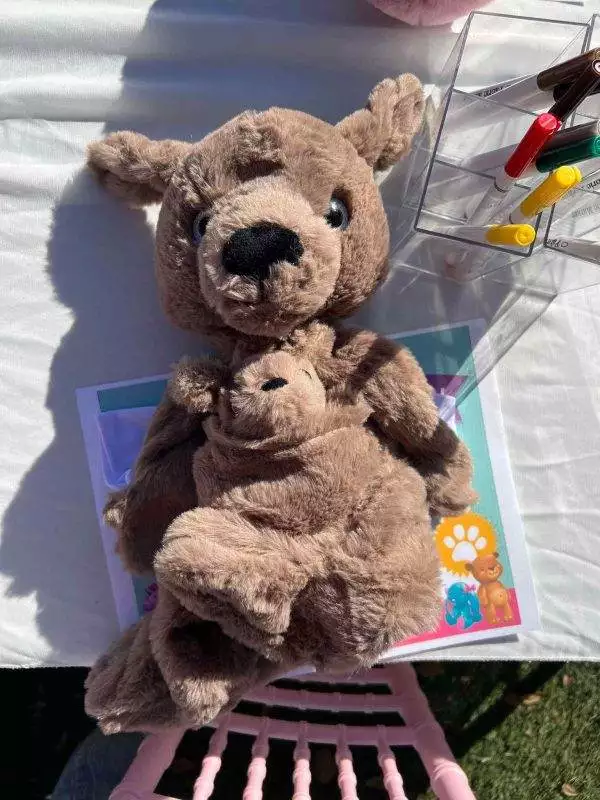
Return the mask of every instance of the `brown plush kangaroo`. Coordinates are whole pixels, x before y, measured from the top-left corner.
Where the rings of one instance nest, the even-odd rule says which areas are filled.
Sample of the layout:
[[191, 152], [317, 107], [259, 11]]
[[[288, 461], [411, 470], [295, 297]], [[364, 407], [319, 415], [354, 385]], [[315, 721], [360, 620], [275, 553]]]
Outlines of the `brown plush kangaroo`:
[[[312, 362], [326, 363], [332, 356], [334, 332], [326, 326], [315, 326], [296, 352], [283, 349], [247, 359], [231, 379], [225, 366], [215, 361], [185, 361], [179, 367], [168, 389], [171, 402], [196, 414], [210, 414], [204, 424], [208, 442], [196, 452], [192, 463], [199, 507], [180, 515], [169, 528], [155, 560], [160, 602], [151, 619], [140, 622], [133, 640], [108, 656], [89, 676], [87, 706], [106, 730], [154, 729], [164, 723], [165, 698], [173, 697], [172, 719], [197, 727], [236, 702], [248, 688], [296, 666], [310, 663], [327, 669], [346, 671], [370, 665], [395, 641], [433, 628], [440, 614], [439, 566], [433, 542], [424, 480], [410, 465], [392, 455], [364, 423], [372, 411], [362, 396], [347, 405], [329, 401]], [[153, 678], [144, 685], [137, 678], [142, 663]], [[156, 716], [149, 698], [156, 695]]]
[[[205, 336], [230, 364], [234, 351], [263, 352], [275, 344], [295, 341], [313, 320], [326, 321], [336, 330], [334, 350], [324, 363], [313, 363], [330, 400], [351, 403], [361, 394], [370, 408], [369, 425], [424, 477], [431, 513], [441, 515], [460, 513], [476, 499], [471, 487], [471, 461], [465, 447], [439, 417], [424, 375], [408, 351], [374, 332], [343, 328], [338, 321], [359, 309], [386, 275], [389, 244], [388, 224], [374, 174], [395, 164], [407, 151], [423, 117], [423, 90], [415, 77], [407, 74], [379, 82], [363, 107], [333, 125], [296, 110], [273, 108], [258, 112], [244, 112], [198, 142], [154, 141], [134, 132], [117, 132], [90, 146], [88, 163], [104, 186], [133, 206], [161, 202], [156, 234], [156, 271], [159, 294], [165, 311], [175, 325]], [[168, 526], [181, 514], [197, 506], [191, 461], [203, 435], [198, 416], [166, 397], [156, 413], [130, 487], [110, 499], [105, 520], [118, 531], [120, 552], [127, 568], [134, 572], [149, 572]]]

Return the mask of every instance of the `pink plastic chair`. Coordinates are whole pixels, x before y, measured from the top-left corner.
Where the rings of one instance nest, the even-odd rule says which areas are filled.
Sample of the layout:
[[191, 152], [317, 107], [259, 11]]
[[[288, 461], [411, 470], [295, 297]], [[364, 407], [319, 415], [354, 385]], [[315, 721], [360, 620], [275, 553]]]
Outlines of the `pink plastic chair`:
[[[255, 736], [242, 800], [261, 800], [263, 784], [267, 773], [267, 759], [270, 739], [281, 739], [295, 742], [292, 800], [310, 800], [310, 744], [335, 744], [338, 769], [338, 783], [342, 800], [358, 800], [351, 747], [376, 747], [385, 790], [390, 800], [407, 800], [402, 781], [391, 746], [411, 746], [416, 749], [430, 777], [432, 790], [440, 800], [476, 800], [467, 778], [452, 755], [441, 727], [433, 715], [410, 664], [402, 663], [368, 671], [347, 679], [346, 683], [363, 687], [360, 694], [312, 691], [311, 682], [341, 684], [341, 677], [319, 674], [305, 675], [293, 679], [298, 685], [298, 689], [285, 689], [272, 686], [253, 692], [246, 699], [266, 706], [339, 712], [400, 712], [405, 724], [401, 726], [319, 724], [283, 721], [233, 712], [216, 719], [211, 725], [215, 730], [194, 787], [193, 800], [208, 800], [211, 796], [229, 733], [234, 732]], [[111, 794], [110, 800], [175, 800], [155, 793], [154, 789], [172, 760], [185, 729], [175, 729], [146, 737], [124, 778]], [[372, 694], [368, 686], [387, 684], [392, 694]]]

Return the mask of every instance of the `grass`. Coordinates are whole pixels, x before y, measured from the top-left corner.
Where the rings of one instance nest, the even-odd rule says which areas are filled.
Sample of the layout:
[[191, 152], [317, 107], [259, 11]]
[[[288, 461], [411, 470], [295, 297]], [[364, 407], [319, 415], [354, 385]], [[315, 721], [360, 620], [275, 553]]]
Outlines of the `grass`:
[[[582, 664], [488, 663], [423, 664], [418, 667], [420, 678], [438, 720], [444, 725], [451, 745], [480, 800], [558, 800], [571, 796], [583, 800], [600, 800], [600, 665]], [[93, 726], [83, 713], [82, 690], [85, 669], [0, 671], [4, 718], [3, 757], [0, 761], [0, 797], [18, 796], [24, 800], [41, 800], [49, 794], [69, 754]], [[251, 742], [242, 737], [228, 747], [229, 768], [217, 783], [215, 800], [235, 800], [240, 797]], [[334, 800], [339, 797], [330, 748], [315, 748], [313, 755], [313, 800]], [[284, 745], [272, 748], [265, 800], [292, 796], [289, 787], [291, 748]], [[200, 733], [190, 737], [176, 759], [171, 780], [184, 788], [191, 786], [208, 737]], [[409, 748], [398, 752], [398, 759], [410, 800], [429, 800], [435, 796], [428, 790], [427, 778], [418, 759]], [[365, 751], [356, 760], [360, 800], [383, 800], [387, 797], [381, 783], [374, 755]]]
[[[552, 800], [572, 796], [585, 800], [600, 800], [600, 665], [582, 664], [564, 665], [550, 677], [551, 665], [525, 664], [474, 664], [446, 666], [441, 674], [421, 678], [432, 708], [447, 731], [449, 739], [479, 798], [492, 800]], [[416, 796], [432, 798], [434, 794], [424, 793]]]

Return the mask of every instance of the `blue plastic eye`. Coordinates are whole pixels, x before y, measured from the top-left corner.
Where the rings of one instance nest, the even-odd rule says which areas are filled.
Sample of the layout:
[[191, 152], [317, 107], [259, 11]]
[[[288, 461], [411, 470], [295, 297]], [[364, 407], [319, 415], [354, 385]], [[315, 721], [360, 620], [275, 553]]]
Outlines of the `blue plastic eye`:
[[199, 245], [206, 231], [207, 225], [210, 217], [205, 212], [201, 212], [194, 218], [192, 233], [192, 237], [194, 244]]
[[343, 201], [336, 197], [332, 197], [329, 204], [329, 208], [325, 218], [327, 222], [332, 228], [344, 230], [348, 227], [350, 220], [350, 215], [346, 206]]

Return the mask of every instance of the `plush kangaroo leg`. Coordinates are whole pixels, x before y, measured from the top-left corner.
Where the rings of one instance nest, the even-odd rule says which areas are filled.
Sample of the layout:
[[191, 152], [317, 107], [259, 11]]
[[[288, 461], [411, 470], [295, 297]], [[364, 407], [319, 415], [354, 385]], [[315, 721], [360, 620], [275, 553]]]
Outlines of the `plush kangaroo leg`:
[[188, 719], [192, 727], [200, 727], [214, 719], [220, 712], [230, 709], [254, 686], [266, 683], [282, 671], [281, 664], [269, 661], [244, 645], [226, 635], [216, 623], [199, 619], [181, 606], [177, 599], [161, 588], [159, 592], [159, 601], [151, 622], [153, 651], [174, 700]]
[[101, 729], [106, 733], [129, 731], [151, 732], [164, 728], [187, 723], [173, 700], [163, 676], [152, 653], [149, 636], [151, 615], [148, 615], [126, 632], [113, 646], [106, 655], [102, 656], [90, 672], [86, 681], [85, 709], [88, 714], [96, 718]]

